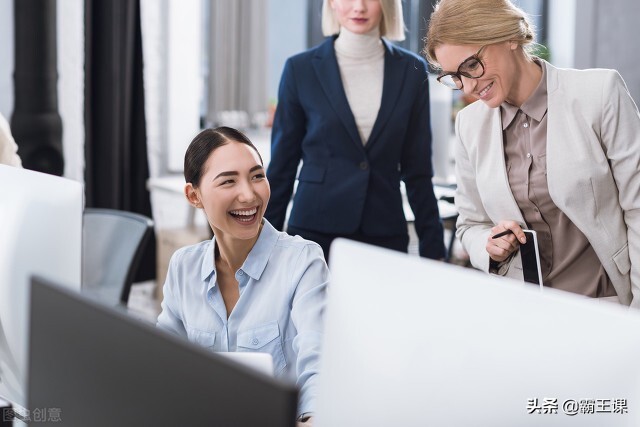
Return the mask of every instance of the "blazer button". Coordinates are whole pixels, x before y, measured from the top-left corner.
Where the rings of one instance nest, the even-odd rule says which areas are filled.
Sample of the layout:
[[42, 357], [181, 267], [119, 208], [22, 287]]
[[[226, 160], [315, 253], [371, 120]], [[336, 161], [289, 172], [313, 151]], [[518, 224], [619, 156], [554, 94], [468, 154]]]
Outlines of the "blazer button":
[[368, 168], [368, 162], [364, 161], [362, 162], [361, 162], [359, 166], [361, 170], [367, 170]]

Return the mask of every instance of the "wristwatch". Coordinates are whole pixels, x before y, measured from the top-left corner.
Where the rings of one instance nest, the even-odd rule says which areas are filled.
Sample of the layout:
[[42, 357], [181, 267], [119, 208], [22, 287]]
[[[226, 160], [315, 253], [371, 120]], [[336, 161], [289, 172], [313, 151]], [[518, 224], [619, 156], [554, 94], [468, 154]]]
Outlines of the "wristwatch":
[[310, 418], [311, 418], [313, 414], [309, 412], [305, 413], [303, 413], [295, 420], [301, 422], [305, 422]]

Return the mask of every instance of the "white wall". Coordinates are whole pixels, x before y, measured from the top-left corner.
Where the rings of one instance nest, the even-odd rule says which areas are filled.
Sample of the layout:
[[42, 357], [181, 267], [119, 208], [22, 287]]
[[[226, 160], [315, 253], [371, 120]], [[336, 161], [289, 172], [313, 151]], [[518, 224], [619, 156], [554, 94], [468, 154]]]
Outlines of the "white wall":
[[274, 103], [277, 99], [278, 87], [285, 61], [288, 57], [303, 51], [307, 48], [307, 12], [308, 2], [304, 0], [269, 0], [268, 27], [268, 77], [267, 93], [270, 101]]
[[141, 16], [144, 82], [145, 88], [145, 111], [147, 130], [147, 144], [150, 176], [155, 177], [165, 173], [167, 154], [166, 150], [167, 142], [165, 125], [167, 118], [167, 106], [165, 100], [167, 83], [166, 78], [166, 67], [164, 56], [167, 34], [163, 29], [167, 27], [167, 0], [141, 0]]
[[[57, 38], [58, 60], [58, 104], [63, 126], [63, 152], [65, 163], [64, 176], [79, 181], [84, 181], [84, 118], [83, 114], [84, 90], [84, 0], [59, 0], [57, 4]], [[13, 0], [0, 0], [0, 111], [9, 121], [14, 107], [14, 83], [13, 79], [14, 63], [14, 23]]]
[[576, 24], [576, 0], [563, 0], [561, 1], [549, 1], [548, 6], [549, 11], [548, 30], [548, 45], [551, 55], [551, 63], [558, 67], [567, 68], [571, 68], [575, 67], [575, 46]]
[[202, 9], [200, 0], [168, 1], [168, 20], [167, 24], [168, 38], [165, 53], [165, 58], [167, 66], [167, 79], [166, 96], [167, 109], [166, 132], [168, 140], [168, 167], [170, 171], [182, 172], [184, 154], [189, 143], [200, 129], [200, 105], [203, 89], [201, 72], [201, 50], [202, 38], [201, 17]]
[[625, 80], [631, 94], [636, 101], [640, 101], [640, 58], [635, 53], [635, 45], [638, 34], [638, 19], [640, 15], [640, 4], [635, 0], [563, 0], [561, 1], [549, 1], [550, 21], [550, 38], [551, 62], [558, 67], [593, 68], [610, 68], [617, 69]]
[[141, 0], [141, 18], [144, 62], [145, 108], [150, 175], [152, 178], [170, 173], [181, 173], [183, 166], [184, 153], [190, 141], [200, 129], [200, 105], [203, 93], [201, 69], [202, 53], [202, 14], [205, 13], [202, 0]]
[[640, 3], [636, 0], [580, 0], [576, 15], [575, 56], [576, 68], [610, 68], [617, 69], [624, 79], [631, 94], [636, 101], [640, 101], [640, 58], [637, 54], [638, 22], [640, 15]]

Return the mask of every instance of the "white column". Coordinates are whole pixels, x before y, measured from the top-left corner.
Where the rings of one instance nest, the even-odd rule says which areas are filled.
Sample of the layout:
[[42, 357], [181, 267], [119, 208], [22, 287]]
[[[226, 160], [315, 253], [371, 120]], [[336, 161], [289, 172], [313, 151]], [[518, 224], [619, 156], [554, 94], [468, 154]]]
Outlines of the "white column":
[[58, 75], [58, 106], [63, 125], [63, 132], [62, 139], [65, 164], [64, 176], [84, 183], [84, 171], [85, 161], [84, 154], [85, 138], [84, 113], [84, 0], [58, 0], [57, 5], [57, 44], [58, 56], [57, 61]]
[[[558, 67], [567, 68], [572, 68], [576, 66], [576, 0], [563, 0], [561, 1], [549, 1], [548, 4], [548, 46], [551, 56], [551, 63]], [[581, 0], [581, 9], [590, 9], [591, 0]], [[592, 30], [592, 27], [587, 30]]]
[[432, 162], [434, 173], [434, 183], [448, 183], [454, 181], [453, 172], [453, 157], [451, 144], [450, 144], [453, 132], [452, 119], [452, 90], [436, 81], [435, 75], [430, 75], [429, 80], [430, 102], [430, 111], [432, 134]]
[[167, 40], [165, 53], [167, 73], [167, 96], [165, 101], [167, 106], [166, 129], [168, 148], [167, 164], [170, 172], [182, 172], [184, 155], [188, 145], [200, 128], [200, 104], [203, 91], [201, 72], [201, 53], [202, 39], [201, 20], [202, 6], [200, 0], [167, 1]]
[[9, 122], [13, 109], [14, 98], [13, 81], [14, 57], [14, 22], [13, 1], [3, 0], [0, 3], [0, 39], [2, 42], [0, 44], [0, 112]]

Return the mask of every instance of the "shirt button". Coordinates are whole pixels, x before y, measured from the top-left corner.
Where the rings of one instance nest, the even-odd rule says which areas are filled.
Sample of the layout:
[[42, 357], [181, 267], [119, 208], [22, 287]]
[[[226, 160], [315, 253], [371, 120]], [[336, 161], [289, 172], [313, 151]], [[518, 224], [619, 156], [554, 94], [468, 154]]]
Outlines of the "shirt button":
[[525, 122], [523, 125], [524, 128], [528, 128], [529, 124]]
[[527, 153], [526, 156], [527, 158], [531, 158], [532, 157], [531, 153]]
[[244, 274], [245, 273], [241, 270], [239, 270], [238, 273], [239, 276], [243, 276]]
[[257, 338], [253, 338], [251, 342], [253, 346], [254, 345], [256, 345], [260, 342], [259, 341]]
[[367, 170], [368, 168], [368, 163], [366, 161], [362, 161], [364, 162], [361, 162], [359, 166], [361, 170]]

